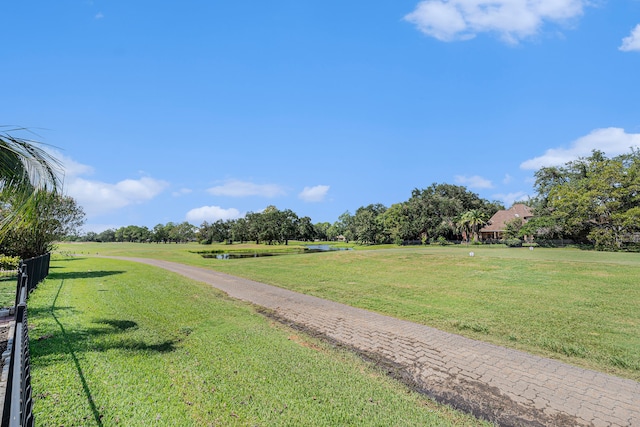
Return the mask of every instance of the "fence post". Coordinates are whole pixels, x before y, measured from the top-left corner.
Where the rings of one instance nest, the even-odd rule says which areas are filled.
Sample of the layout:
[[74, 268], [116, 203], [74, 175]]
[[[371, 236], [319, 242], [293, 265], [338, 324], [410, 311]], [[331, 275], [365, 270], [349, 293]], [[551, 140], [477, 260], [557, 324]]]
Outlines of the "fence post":
[[17, 282], [15, 302], [14, 307], [17, 308], [20, 303], [21, 293], [22, 287], [26, 286], [28, 278], [27, 271], [27, 266], [24, 261], [20, 261], [17, 277]]
[[30, 292], [48, 275], [50, 263], [50, 253], [46, 255], [21, 261], [18, 270], [16, 289], [15, 310], [15, 323], [5, 396], [1, 422], [1, 427], [34, 427], [33, 404], [31, 384], [29, 341], [27, 321], [27, 299]]

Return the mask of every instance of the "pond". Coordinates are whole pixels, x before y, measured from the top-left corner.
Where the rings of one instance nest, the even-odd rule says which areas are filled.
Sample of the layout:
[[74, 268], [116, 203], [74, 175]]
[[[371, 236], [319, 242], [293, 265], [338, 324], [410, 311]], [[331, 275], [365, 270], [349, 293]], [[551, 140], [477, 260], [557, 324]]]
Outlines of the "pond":
[[352, 248], [339, 248], [326, 244], [318, 244], [316, 245], [309, 245], [302, 248], [291, 248], [286, 250], [262, 251], [254, 251], [250, 252], [244, 251], [232, 251], [224, 253], [210, 253], [200, 254], [204, 258], [213, 258], [222, 260], [251, 258], [298, 254], [306, 254], [322, 252], [335, 251], [352, 250]]

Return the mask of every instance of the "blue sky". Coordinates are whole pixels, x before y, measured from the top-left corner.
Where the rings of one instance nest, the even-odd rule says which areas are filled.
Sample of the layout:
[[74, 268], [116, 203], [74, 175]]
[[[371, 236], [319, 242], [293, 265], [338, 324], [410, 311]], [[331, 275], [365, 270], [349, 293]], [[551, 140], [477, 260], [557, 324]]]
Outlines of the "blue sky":
[[231, 2], [195, 0], [182, 2], [103, 0], [18, 1], [0, 3], [3, 28], [0, 43], [3, 61], [0, 74], [0, 125], [27, 127], [38, 135], [30, 137], [48, 144], [64, 165], [64, 191], [75, 198], [87, 213], [86, 232], [131, 225], [149, 226], [187, 220], [195, 225], [244, 215], [271, 205], [311, 217], [313, 222], [334, 222], [340, 214], [374, 202], [389, 205], [409, 199], [413, 188], [425, 188], [435, 182], [463, 185], [487, 199], [509, 204], [532, 194], [533, 173], [542, 166], [561, 164], [599, 148], [612, 157], [640, 143], [640, 0], [442, 0], [377, 2], [343, 1], [304, 2], [288, 0]]

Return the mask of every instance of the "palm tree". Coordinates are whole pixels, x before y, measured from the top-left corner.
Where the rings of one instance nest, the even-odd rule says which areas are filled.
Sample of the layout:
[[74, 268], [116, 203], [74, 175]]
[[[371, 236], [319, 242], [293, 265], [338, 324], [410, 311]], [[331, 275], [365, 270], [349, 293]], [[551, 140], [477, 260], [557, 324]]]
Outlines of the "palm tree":
[[[34, 196], [39, 190], [57, 191], [60, 184], [58, 174], [61, 165], [56, 159], [39, 146], [40, 144], [34, 141], [14, 136], [10, 133], [25, 131], [25, 129], [0, 126], [0, 201], [5, 205], [0, 207], [0, 230], [17, 221], [27, 213], [32, 211], [35, 200]], [[1, 212], [6, 209], [6, 203], [10, 201], [13, 207], [9, 213]]]
[[473, 235], [473, 240], [474, 242], [478, 240], [478, 237], [480, 228], [486, 224], [488, 220], [488, 216], [483, 212], [477, 209], [473, 209], [464, 213], [460, 218], [457, 223], [459, 228], [466, 233], [467, 237], [467, 241], [469, 241], [469, 235]]

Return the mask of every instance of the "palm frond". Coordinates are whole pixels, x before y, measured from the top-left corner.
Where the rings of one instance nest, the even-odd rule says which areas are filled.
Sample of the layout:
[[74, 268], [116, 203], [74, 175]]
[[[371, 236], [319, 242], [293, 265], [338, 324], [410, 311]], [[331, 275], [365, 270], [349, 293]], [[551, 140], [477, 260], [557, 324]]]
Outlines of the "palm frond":
[[0, 209], [0, 231], [26, 217], [26, 213], [33, 207], [33, 195], [40, 190], [57, 192], [60, 186], [60, 178], [62, 167], [61, 163], [46, 151], [41, 143], [32, 140], [13, 136], [17, 132], [28, 131], [27, 129], [4, 126], [0, 126], [0, 201], [2, 205]]

